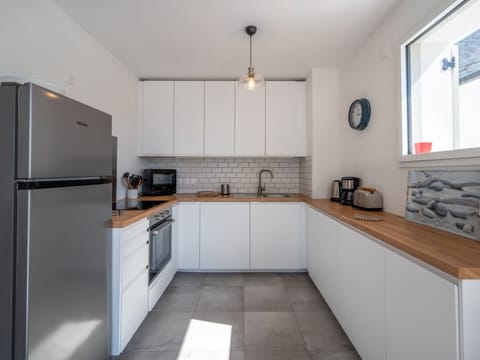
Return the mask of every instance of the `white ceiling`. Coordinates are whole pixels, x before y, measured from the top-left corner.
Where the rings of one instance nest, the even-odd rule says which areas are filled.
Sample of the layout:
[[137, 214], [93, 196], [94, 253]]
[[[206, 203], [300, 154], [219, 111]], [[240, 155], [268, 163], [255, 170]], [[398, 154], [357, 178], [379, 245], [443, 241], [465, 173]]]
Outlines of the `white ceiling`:
[[256, 70], [268, 79], [282, 79], [305, 78], [311, 68], [317, 66], [333, 66], [341, 64], [379, 24], [388, 11], [401, 0], [81, 0], [54, 0], [58, 5], [135, 73], [139, 78], [176, 79], [233, 79], [246, 72], [248, 65], [248, 38], [243, 28], [251, 23], [259, 28], [253, 42], [253, 63]]

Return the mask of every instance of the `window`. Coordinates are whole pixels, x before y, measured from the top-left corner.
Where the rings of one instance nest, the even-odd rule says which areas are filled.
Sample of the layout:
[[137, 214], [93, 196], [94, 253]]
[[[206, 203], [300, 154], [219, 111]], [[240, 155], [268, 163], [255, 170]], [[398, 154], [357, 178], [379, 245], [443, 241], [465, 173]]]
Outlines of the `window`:
[[463, 1], [425, 31], [417, 36], [405, 45], [406, 105], [405, 111], [406, 127], [403, 155], [477, 148], [480, 148], [480, 0]]

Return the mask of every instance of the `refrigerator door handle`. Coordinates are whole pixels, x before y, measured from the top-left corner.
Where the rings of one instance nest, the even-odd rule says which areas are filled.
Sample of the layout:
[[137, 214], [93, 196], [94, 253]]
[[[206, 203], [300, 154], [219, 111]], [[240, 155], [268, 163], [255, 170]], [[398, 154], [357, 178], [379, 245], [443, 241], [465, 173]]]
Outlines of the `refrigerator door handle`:
[[76, 186], [98, 185], [103, 184], [108, 184], [112, 182], [111, 177], [107, 176], [103, 177], [94, 177], [72, 178], [56, 179], [58, 178], [36, 179], [17, 179], [16, 182], [18, 190], [31, 190], [51, 188], [69, 187]]

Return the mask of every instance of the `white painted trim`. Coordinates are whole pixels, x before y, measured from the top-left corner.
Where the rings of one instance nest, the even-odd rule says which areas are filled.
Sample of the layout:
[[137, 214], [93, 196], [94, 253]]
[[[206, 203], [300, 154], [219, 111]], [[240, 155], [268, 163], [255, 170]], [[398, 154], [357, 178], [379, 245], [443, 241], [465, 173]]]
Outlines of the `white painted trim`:
[[399, 135], [399, 154], [398, 159], [399, 167], [404, 168], [434, 167], [449, 166], [475, 166], [480, 164], [480, 147], [467, 149], [459, 149], [447, 151], [442, 151], [425, 154], [407, 154], [408, 150], [408, 128], [407, 93], [406, 70], [407, 66], [406, 61], [406, 48], [408, 44], [423, 33], [457, 7], [469, 0], [457, 0], [445, 9], [438, 9], [439, 15], [433, 17], [427, 17], [407, 33], [400, 42], [399, 57], [400, 62], [398, 76], [400, 76], [399, 82], [400, 86], [399, 107], [401, 117], [401, 121]]
[[480, 359], [480, 343], [479, 339], [480, 329], [480, 280], [462, 280], [459, 285], [459, 313], [460, 335], [460, 358], [463, 360], [476, 360]]

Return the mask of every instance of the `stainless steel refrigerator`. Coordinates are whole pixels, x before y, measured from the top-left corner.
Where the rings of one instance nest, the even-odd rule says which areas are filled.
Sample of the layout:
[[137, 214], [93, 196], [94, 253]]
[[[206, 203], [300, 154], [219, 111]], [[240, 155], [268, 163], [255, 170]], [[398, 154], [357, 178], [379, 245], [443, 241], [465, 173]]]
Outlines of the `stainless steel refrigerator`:
[[107, 272], [107, 244], [111, 214], [111, 166], [112, 159], [111, 116], [68, 98], [32, 84], [1, 84], [0, 89], [0, 152], [1, 156], [0, 183], [0, 359], [27, 360], [106, 360], [108, 351]]

